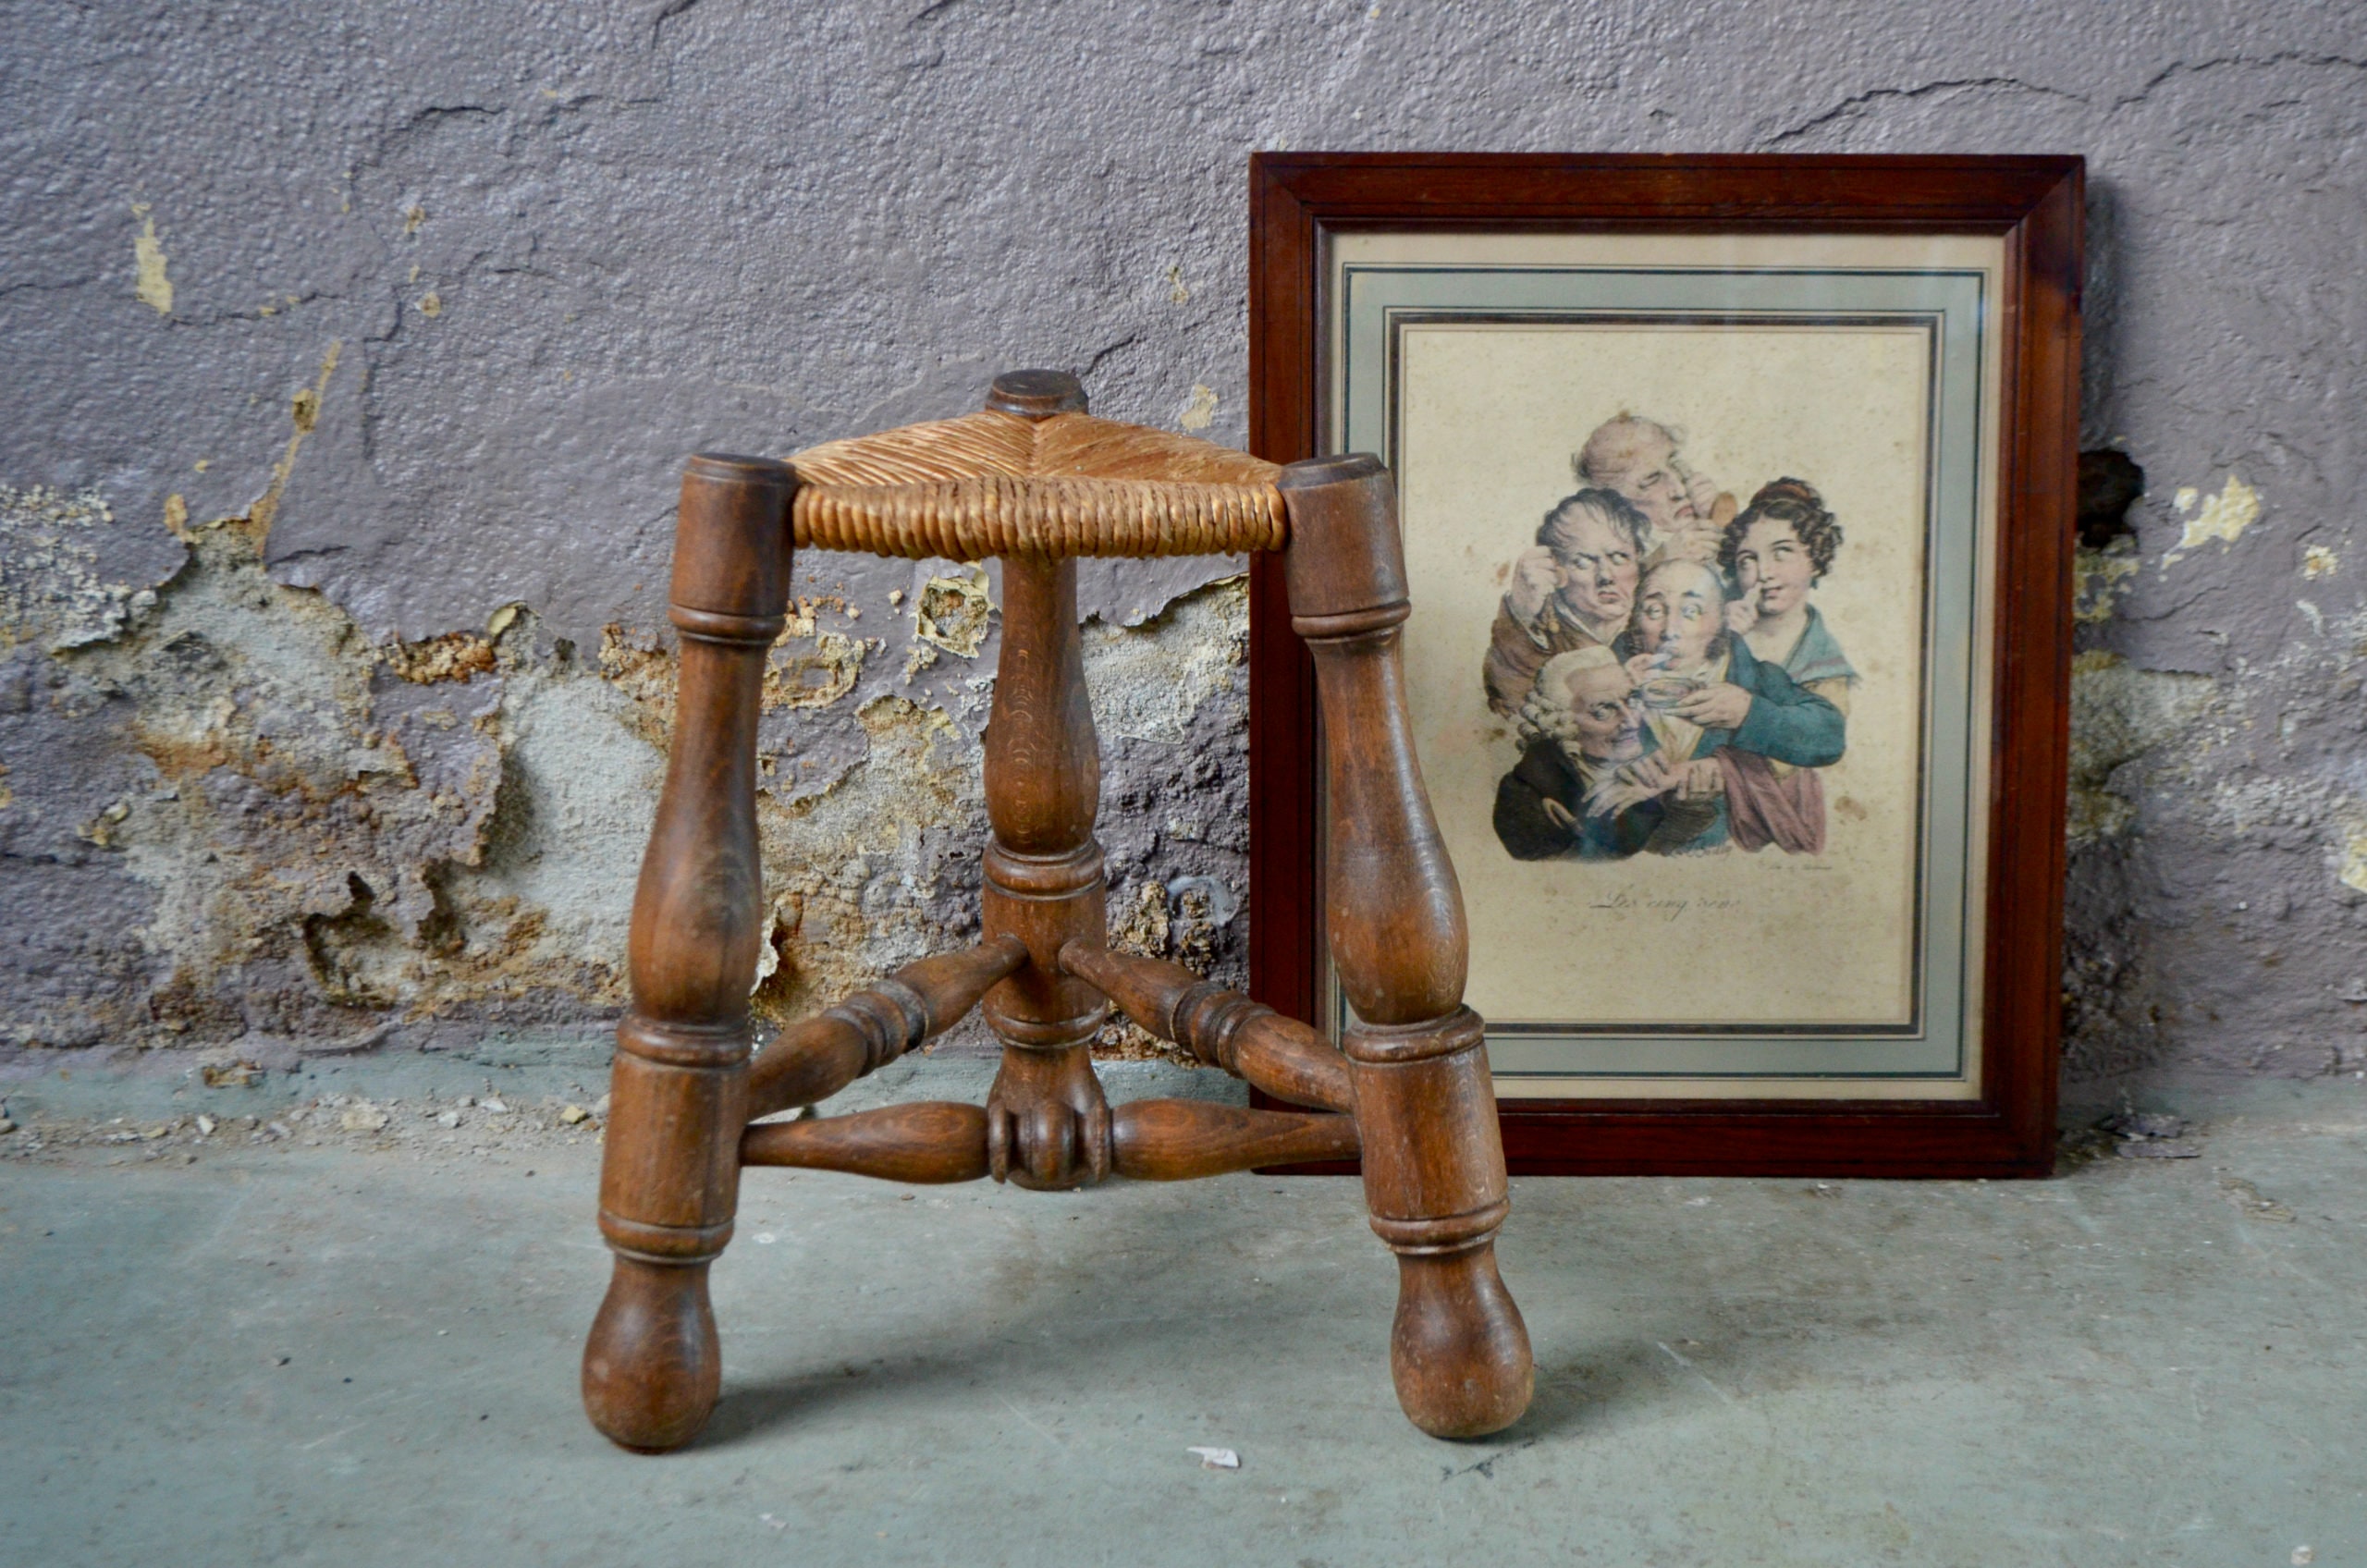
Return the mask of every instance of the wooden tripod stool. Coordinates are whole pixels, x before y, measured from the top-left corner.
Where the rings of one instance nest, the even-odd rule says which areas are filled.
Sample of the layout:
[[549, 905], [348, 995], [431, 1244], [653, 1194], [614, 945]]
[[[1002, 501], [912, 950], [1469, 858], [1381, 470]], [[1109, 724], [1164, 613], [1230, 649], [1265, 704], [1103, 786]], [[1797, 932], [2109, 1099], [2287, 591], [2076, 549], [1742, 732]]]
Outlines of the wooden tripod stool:
[[[1091, 417], [1073, 376], [1024, 371], [998, 378], [982, 413], [817, 447], [788, 461], [700, 455], [685, 472], [669, 599], [681, 639], [678, 714], [666, 781], [638, 886], [629, 944], [633, 1005], [619, 1026], [598, 1216], [615, 1269], [583, 1354], [583, 1394], [595, 1426], [624, 1447], [662, 1452], [690, 1440], [717, 1400], [720, 1357], [706, 1275], [730, 1239], [743, 1166], [808, 1166], [915, 1183], [993, 1179], [1054, 1191], [1121, 1177], [1170, 1181], [1360, 1155], [1372, 1226], [1400, 1259], [1392, 1361], [1400, 1403], [1418, 1427], [1441, 1437], [1478, 1437], [1516, 1420], [1532, 1392], [1531, 1349], [1492, 1251], [1509, 1203], [1480, 1018], [1461, 1003], [1467, 964], [1465, 913], [1410, 744], [1398, 640], [1409, 606], [1389, 473], [1368, 455], [1274, 466], [1211, 444]], [[1337, 1052], [1307, 1026], [1169, 963], [1106, 949], [1104, 859], [1094, 838], [1100, 766], [1079, 649], [1075, 557], [1284, 550], [1294, 626], [1314, 653], [1328, 736], [1331, 954], [1358, 1022]], [[749, 1004], [764, 927], [755, 813], [755, 736], [767, 651], [783, 628], [793, 545], [916, 557], [1003, 557], [1003, 635], [983, 770], [989, 821], [979, 947], [923, 960], [785, 1032], [752, 1062]], [[781, 1123], [753, 1120], [818, 1102], [952, 1025], [980, 1000], [1003, 1053], [987, 1104], [922, 1103]], [[1110, 1107], [1091, 1067], [1088, 1046], [1113, 1003], [1144, 1028], [1311, 1114], [1155, 1098]]]

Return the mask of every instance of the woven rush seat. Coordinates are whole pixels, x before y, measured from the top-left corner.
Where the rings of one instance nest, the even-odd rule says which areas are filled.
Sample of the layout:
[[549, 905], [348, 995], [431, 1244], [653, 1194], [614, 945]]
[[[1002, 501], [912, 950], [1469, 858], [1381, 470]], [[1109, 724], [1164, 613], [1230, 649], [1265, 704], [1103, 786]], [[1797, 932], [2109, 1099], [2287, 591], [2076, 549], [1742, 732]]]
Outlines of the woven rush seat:
[[790, 459], [800, 482], [791, 508], [795, 546], [901, 557], [972, 560], [992, 556], [1134, 557], [1220, 554], [1282, 550], [1288, 539], [1288, 522], [1273, 464], [1207, 441], [1069, 410], [1038, 419], [991, 407], [980, 412], [816, 446]]

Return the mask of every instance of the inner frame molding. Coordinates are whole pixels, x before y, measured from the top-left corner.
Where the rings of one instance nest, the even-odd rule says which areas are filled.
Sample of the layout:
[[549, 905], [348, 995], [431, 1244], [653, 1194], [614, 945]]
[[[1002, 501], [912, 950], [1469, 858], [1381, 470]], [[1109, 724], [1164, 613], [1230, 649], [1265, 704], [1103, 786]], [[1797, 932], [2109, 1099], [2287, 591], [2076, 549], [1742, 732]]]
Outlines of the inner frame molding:
[[[1344, 233], [1328, 246], [1326, 400], [1334, 447], [1381, 450], [1401, 477], [1409, 561], [1421, 585], [1406, 643], [1421, 757], [1475, 912], [1474, 1001], [1487, 1016], [1499, 1095], [1546, 1098], [1570, 1095], [1977, 1097], [1980, 1085], [1981, 823], [1989, 692], [1981, 643], [1995, 553], [1994, 472], [1983, 438], [1994, 430], [1998, 335], [1991, 328], [2003, 245], [1973, 237], [1730, 237]], [[1569, 458], [1593, 419], [1611, 410], [1672, 416], [1760, 395], [1748, 363], [1760, 346], [1812, 332], [1851, 345], [1885, 334], [1911, 336], [1920, 355], [1904, 419], [1919, 517], [1897, 518], [1920, 546], [1883, 588], [1910, 590], [1920, 614], [1900, 634], [1914, 646], [1912, 731], [1886, 741], [1913, 759], [1911, 776], [1876, 786], [1905, 802], [1894, 864], [1853, 869], [1897, 884], [1897, 896], [1864, 915], [1884, 930], [1847, 932], [1855, 900], [1830, 895], [1853, 868], [1822, 855], [1798, 866], [1774, 851], [1722, 857], [1724, 880], [1699, 864], [1513, 867], [1485, 832], [1458, 834], [1456, 754], [1482, 743], [1435, 711], [1456, 706], [1433, 668], [1487, 631], [1445, 604], [1460, 556], [1501, 550], [1522, 519], [1466, 515], [1466, 502], [1508, 467], [1527, 473], [1529, 520], [1575, 485]], [[1805, 1016], [1715, 1017], [1633, 1006], [1606, 1017], [1601, 997], [1490, 983], [1506, 950], [1534, 940], [1575, 967], [1603, 922], [1661, 923], [1646, 904], [1670, 908], [1666, 945], [1682, 951], [1692, 925], [1711, 925], [1728, 969], [1783, 970], [1855, 954], [1898, 933], [1896, 973], [1873, 988], [1895, 1005]], [[1651, 353], [1693, 361], [1697, 385], [1739, 386], [1723, 398], [1678, 395], [1674, 411], [1590, 386], [1543, 384], [1534, 351], [1429, 399], [1466, 405], [1465, 429], [1408, 444], [1409, 382], [1424, 357], [1408, 348], [1452, 334], [1527, 347], [1588, 333], [1659, 338]], [[1819, 940], [1752, 955], [1751, 934], [1785, 912], [1782, 872], [1822, 871]], [[1519, 457], [1502, 405], [1540, 399], [1566, 405]], [[1615, 974], [1650, 963], [1656, 941], [1600, 956]], [[1324, 1012], [1335, 1032], [1348, 1018], [1327, 977]], [[1778, 432], [1766, 461], [1797, 468]], [[1539, 872], [1560, 874], [1541, 905]], [[1688, 449], [1708, 430], [1686, 420]], [[1490, 910], [1504, 923], [1490, 944]]]

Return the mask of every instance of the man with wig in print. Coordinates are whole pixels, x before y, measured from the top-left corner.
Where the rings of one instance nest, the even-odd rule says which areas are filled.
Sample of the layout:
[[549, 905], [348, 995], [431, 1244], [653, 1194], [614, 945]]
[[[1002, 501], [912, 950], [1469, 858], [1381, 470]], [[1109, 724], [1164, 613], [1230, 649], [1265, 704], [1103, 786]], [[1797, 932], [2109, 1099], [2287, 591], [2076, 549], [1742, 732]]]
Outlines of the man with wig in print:
[[1501, 779], [1493, 816], [1494, 830], [1509, 854], [1520, 860], [1625, 858], [1646, 847], [1665, 815], [1664, 791], [1640, 787], [1618, 777], [1622, 767], [1644, 758], [1654, 744], [1635, 697], [1635, 680], [1613, 649], [1599, 644], [1555, 655], [1539, 671], [1520, 717], [1527, 741], [1520, 761]]

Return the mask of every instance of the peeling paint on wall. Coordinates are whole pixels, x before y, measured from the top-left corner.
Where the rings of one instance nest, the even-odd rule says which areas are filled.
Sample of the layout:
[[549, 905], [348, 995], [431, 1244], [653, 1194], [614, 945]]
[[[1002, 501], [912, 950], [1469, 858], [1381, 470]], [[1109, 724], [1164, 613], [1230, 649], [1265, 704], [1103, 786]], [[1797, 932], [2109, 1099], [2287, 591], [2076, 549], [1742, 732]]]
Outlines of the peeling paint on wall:
[[155, 223], [147, 203], [135, 203], [131, 208], [134, 216], [141, 221], [141, 232], [134, 238], [136, 297], [163, 315], [171, 315], [175, 290], [167, 274], [168, 258], [155, 232]]
[[2177, 494], [2176, 505], [2180, 513], [2189, 513], [2179, 543], [2163, 559], [2164, 570], [2207, 543], [2234, 544], [2261, 516], [2261, 501], [2256, 490], [2231, 472], [2220, 492], [2202, 500], [2199, 509], [2194, 509], [2195, 489], [2183, 486]]
[[1140, 630], [1093, 623], [1085, 631], [1082, 650], [1097, 727], [1101, 736], [1183, 744], [1194, 716], [1226, 688], [1247, 660], [1246, 578], [1234, 576], [1173, 606], [1158, 624], [1160, 635], [1145, 637]]
[[1208, 429], [1213, 423], [1219, 404], [1218, 396], [1212, 388], [1203, 384], [1195, 384], [1179, 417], [1180, 427], [1186, 431], [1197, 432]]
[[[317, 593], [272, 582], [251, 516], [186, 527], [190, 562], [161, 592], [128, 594], [67, 572], [64, 586], [9, 599], [13, 627], [63, 626], [61, 602], [90, 634], [16, 670], [35, 743], [20, 763], [22, 728], [4, 729], [9, 852], [118, 863], [146, 901], [125, 929], [119, 983], [47, 1001], [11, 992], [0, 1039], [18, 1046], [184, 1045], [207, 1060], [284, 1063], [308, 1052], [464, 1041], [489, 1027], [596, 1031], [625, 1000], [621, 965], [631, 893], [673, 714], [671, 647], [614, 628], [592, 661], [539, 634], [532, 610], [509, 606], [482, 632], [377, 644]], [[976, 736], [943, 707], [891, 694], [850, 704], [869, 642], [817, 623], [843, 602], [800, 598], [767, 663], [765, 706], [791, 722], [765, 750], [760, 813], [774, 929], [756, 1010], [774, 1023], [811, 1011], [922, 954], [975, 939], [977, 854], [986, 836]], [[1238, 735], [1245, 600], [1236, 581], [1203, 592], [1147, 631], [1087, 630], [1089, 678], [1109, 713], [1114, 790], [1164, 796], [1159, 771], [1190, 776], [1210, 754], [1206, 725]], [[1122, 819], [1110, 838], [1129, 897], [1165, 904], [1167, 880], [1239, 886], [1239, 850], [1195, 821], [1137, 830]], [[839, 775], [803, 788], [791, 768], [798, 726], [847, 704], [866, 745]], [[1162, 949], [1212, 966], [1240, 959], [1202, 888]], [[980, 575], [948, 582], [940, 638], [975, 650], [991, 612]], [[98, 725], [122, 737], [136, 766], [102, 778], [76, 769], [72, 736]], [[42, 495], [8, 511], [45, 540], [61, 523], [104, 517], [104, 501]]]

